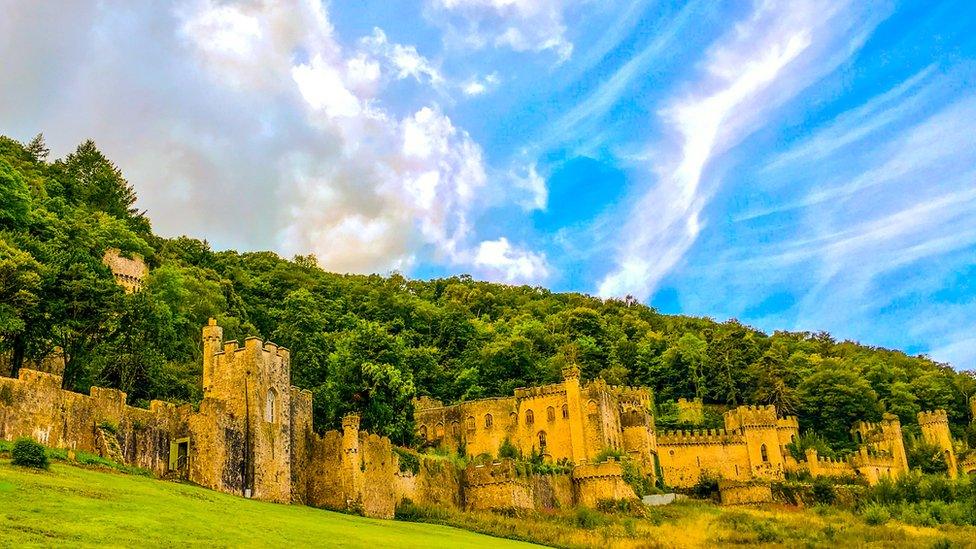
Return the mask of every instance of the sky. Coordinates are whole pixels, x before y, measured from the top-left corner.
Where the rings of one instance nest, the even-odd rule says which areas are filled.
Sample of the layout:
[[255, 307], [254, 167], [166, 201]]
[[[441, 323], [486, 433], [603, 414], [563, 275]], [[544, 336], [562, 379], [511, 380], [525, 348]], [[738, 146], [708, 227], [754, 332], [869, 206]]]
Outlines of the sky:
[[435, 277], [469, 273], [480, 279], [643, 300], [661, 311], [740, 321], [764, 330], [828, 330], [837, 338], [925, 354], [963, 370], [976, 367], [976, 7], [972, 2], [827, 1], [467, 0], [40, 2], [0, 0], [0, 133], [24, 141], [42, 131], [54, 156], [62, 156], [89, 137], [122, 168], [160, 235], [206, 238], [215, 249], [273, 250], [286, 257], [311, 253], [329, 271]]

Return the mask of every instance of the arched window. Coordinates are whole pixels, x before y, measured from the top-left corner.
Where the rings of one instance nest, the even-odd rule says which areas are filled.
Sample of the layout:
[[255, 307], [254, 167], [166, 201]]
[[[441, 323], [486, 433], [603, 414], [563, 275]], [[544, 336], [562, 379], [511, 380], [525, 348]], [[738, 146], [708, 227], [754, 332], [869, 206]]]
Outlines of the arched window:
[[563, 404], [562, 407], [562, 415], [563, 419], [568, 419], [569, 417], [568, 404]]
[[790, 441], [791, 439], [791, 443], [796, 443], [796, 436], [795, 434], [791, 434]]
[[598, 409], [596, 401], [590, 399], [587, 403], [587, 410], [588, 414], [596, 414]]
[[547, 409], [547, 420], [551, 422], [555, 420], [555, 411], [554, 407], [550, 406]]
[[760, 448], [762, 462], [768, 462], [768, 455], [767, 448], [765, 444], [762, 444]]
[[438, 439], [442, 439], [444, 436], [444, 427], [443, 423], [437, 423], [435, 427], [435, 438]]
[[543, 454], [547, 444], [547, 437], [545, 431], [539, 431], [538, 436], [540, 450]]
[[518, 415], [515, 411], [510, 413], [510, 418], [511, 422], [513, 425], [517, 425], [518, 421]]
[[452, 435], [456, 436], [457, 435], [459, 434], [459, 424], [456, 420], [451, 423], [451, 429]]
[[276, 414], [277, 396], [273, 388], [268, 390], [265, 411], [265, 422], [274, 423], [277, 417]]
[[475, 430], [475, 420], [473, 416], [469, 416], [466, 421], [467, 427], [467, 431], [472, 434]]
[[525, 421], [526, 425], [532, 425], [534, 422], [534, 414], [532, 410], [527, 410], [525, 414]]
[[425, 425], [421, 425], [418, 430], [418, 434], [421, 439], [425, 441], [427, 440], [427, 428]]
[[486, 414], [484, 420], [485, 424], [485, 428], [491, 428], [493, 425], [493, 416], [490, 414]]

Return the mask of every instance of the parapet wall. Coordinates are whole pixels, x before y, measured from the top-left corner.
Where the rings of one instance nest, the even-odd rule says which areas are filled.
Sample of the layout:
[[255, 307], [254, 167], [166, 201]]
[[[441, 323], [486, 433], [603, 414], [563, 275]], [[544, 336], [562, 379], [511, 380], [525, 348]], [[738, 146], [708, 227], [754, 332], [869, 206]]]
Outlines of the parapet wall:
[[0, 438], [9, 440], [21, 437], [31, 437], [48, 446], [99, 453], [98, 428], [103, 425], [116, 434], [122, 455], [129, 464], [146, 468], [160, 475], [167, 471], [169, 456], [169, 440], [188, 432], [187, 420], [191, 412], [189, 407], [177, 407], [153, 400], [149, 410], [125, 405], [126, 395], [117, 390], [92, 387], [89, 396], [61, 389], [62, 378], [57, 375], [21, 368], [18, 378], [0, 378]]

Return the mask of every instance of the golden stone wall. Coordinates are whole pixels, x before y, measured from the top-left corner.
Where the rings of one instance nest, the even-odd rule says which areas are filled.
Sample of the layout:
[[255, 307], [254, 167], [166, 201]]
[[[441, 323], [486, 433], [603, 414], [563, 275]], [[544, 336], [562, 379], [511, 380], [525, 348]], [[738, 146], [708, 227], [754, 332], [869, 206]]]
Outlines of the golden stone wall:
[[765, 481], [745, 481], [747, 482], [724, 480], [719, 480], [719, 487], [720, 496], [722, 505], [749, 505], [773, 502], [771, 487], [769, 483]]
[[601, 500], [623, 500], [636, 499], [636, 495], [631, 487], [623, 480], [621, 463], [614, 461], [595, 464], [588, 464], [576, 466], [571, 473], [574, 487], [575, 504], [588, 507], [596, 507]]
[[704, 474], [728, 479], [745, 480], [752, 478], [748, 450], [745, 437], [737, 432], [730, 432], [724, 429], [689, 431], [666, 431], [657, 435], [657, 453], [665, 485], [676, 487], [689, 487], [695, 485]]
[[943, 410], [928, 411], [919, 412], [917, 416], [923, 439], [928, 443], [941, 449], [948, 468], [948, 473], [951, 478], [958, 477], [958, 462], [955, 453], [949, 427], [947, 412]]
[[133, 258], [127, 258], [122, 256], [120, 250], [115, 248], [111, 248], [105, 251], [103, 258], [103, 263], [109, 267], [118, 284], [124, 288], [127, 293], [131, 293], [142, 289], [145, 279], [148, 274], [148, 269], [142, 257], [138, 254], [133, 254]]
[[[594, 460], [604, 449], [632, 450], [646, 453], [652, 446], [653, 419], [648, 412], [653, 402], [647, 389], [608, 386], [600, 380], [580, 387], [578, 369], [568, 369], [563, 383], [515, 390], [514, 397], [491, 398], [464, 402], [447, 407], [431, 399], [416, 400], [415, 415], [418, 437], [427, 444], [441, 446], [452, 452], [463, 446], [467, 455], [496, 457], [504, 441], [508, 440], [526, 456], [538, 451], [549, 462], [565, 461], [579, 464]], [[625, 434], [625, 424], [629, 432]]]

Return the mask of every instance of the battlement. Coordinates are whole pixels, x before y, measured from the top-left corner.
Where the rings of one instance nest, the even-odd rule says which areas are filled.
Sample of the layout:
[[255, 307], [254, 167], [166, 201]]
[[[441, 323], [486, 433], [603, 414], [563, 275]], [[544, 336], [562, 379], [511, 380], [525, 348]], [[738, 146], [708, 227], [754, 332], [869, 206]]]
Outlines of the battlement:
[[729, 411], [724, 414], [724, 418], [727, 429], [731, 430], [751, 427], [762, 428], [775, 428], [778, 424], [778, 416], [775, 406], [771, 405], [743, 405]]
[[341, 422], [342, 428], [344, 432], [348, 430], [358, 431], [360, 426], [360, 415], [357, 413], [350, 413], [343, 416]]
[[425, 411], [430, 409], [443, 408], [443, 402], [428, 396], [421, 396], [413, 399], [414, 411], [419, 412]]
[[583, 464], [575, 466], [572, 471], [572, 478], [577, 481], [601, 478], [618, 478], [622, 477], [623, 472], [621, 463], [616, 460], [608, 460], [603, 462], [595, 464]]
[[21, 368], [18, 375], [18, 379], [35, 386], [54, 388], [61, 388], [63, 381], [62, 376], [25, 368]]
[[521, 399], [526, 399], [561, 394], [565, 394], [565, 387], [561, 384], [552, 384], [548, 385], [535, 387], [517, 388], [514, 392], [515, 397]]
[[141, 290], [145, 279], [148, 274], [148, 269], [142, 257], [138, 254], [133, 254], [132, 258], [126, 258], [121, 255], [121, 251], [117, 248], [111, 248], [106, 250], [102, 260], [105, 265], [109, 267], [117, 283], [124, 288], [127, 293]]
[[573, 380], [571, 379], [580, 380], [581, 371], [578, 365], [572, 364], [567, 366], [562, 369], [562, 375], [564, 380]]
[[119, 390], [92, 386], [90, 389], [90, 396], [94, 399], [116, 404], [124, 404], [127, 398], [127, 394]]
[[780, 428], [799, 429], [798, 417], [794, 416], [788, 416], [784, 417], [777, 418], [777, 427]]
[[941, 409], [930, 411], [922, 411], [917, 414], [918, 424], [921, 426], [936, 424], [948, 424], [948, 416], [946, 410]]
[[676, 445], [698, 445], [731, 444], [744, 443], [744, 439], [742, 435], [736, 431], [730, 431], [726, 429], [701, 429], [695, 430], [664, 431], [657, 434], [657, 442], [659, 446]]
[[465, 471], [465, 479], [468, 485], [474, 487], [479, 487], [512, 482], [519, 479], [519, 475], [514, 463], [511, 459], [505, 459], [486, 464], [469, 464]]

